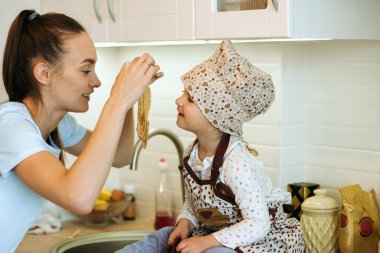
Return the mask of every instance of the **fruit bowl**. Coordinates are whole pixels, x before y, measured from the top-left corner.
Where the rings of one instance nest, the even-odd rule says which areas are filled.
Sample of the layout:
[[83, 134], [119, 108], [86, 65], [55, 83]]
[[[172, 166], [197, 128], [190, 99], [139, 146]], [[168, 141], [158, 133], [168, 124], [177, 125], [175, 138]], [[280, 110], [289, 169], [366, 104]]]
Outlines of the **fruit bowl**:
[[95, 203], [91, 212], [87, 214], [75, 215], [86, 224], [84, 225], [93, 226], [106, 226], [109, 222], [120, 223], [123, 219], [122, 213], [126, 210], [131, 202], [132, 197], [123, 195], [125, 194], [121, 191], [116, 189], [110, 191], [104, 188], [103, 189]]
[[120, 223], [123, 219], [122, 214], [124, 210], [126, 210], [130, 202], [126, 200], [123, 200], [119, 201], [113, 201], [109, 202], [109, 205], [107, 210], [97, 210], [93, 209], [90, 213], [82, 215], [77, 215], [86, 225], [91, 226], [104, 226], [108, 224], [110, 222]]

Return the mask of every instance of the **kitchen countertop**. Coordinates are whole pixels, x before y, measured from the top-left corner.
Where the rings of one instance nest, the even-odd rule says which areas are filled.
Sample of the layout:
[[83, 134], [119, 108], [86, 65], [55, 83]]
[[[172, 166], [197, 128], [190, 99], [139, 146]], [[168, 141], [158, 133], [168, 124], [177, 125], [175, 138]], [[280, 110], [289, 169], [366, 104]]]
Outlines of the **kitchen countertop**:
[[35, 235], [27, 234], [21, 242], [20, 246], [16, 249], [16, 253], [49, 253], [49, 250], [55, 245], [61, 241], [68, 238], [73, 235], [76, 237], [88, 234], [95, 233], [107, 232], [112, 231], [124, 231], [128, 230], [130, 231], [134, 230], [143, 231], [154, 231], [153, 227], [154, 219], [149, 219], [139, 218], [139, 219], [128, 221], [124, 221], [120, 224], [116, 224], [112, 223], [106, 226], [100, 227], [92, 227], [84, 225], [82, 221], [76, 220], [69, 221], [63, 222], [63, 226], [62, 230], [56, 233], [39, 235]]
[[[130, 231], [134, 230], [143, 231], [154, 231], [153, 226], [154, 222], [153, 219], [139, 218], [139, 219], [128, 221], [124, 221], [120, 224], [116, 224], [112, 223], [106, 226], [100, 227], [92, 227], [84, 225], [82, 221], [76, 220], [69, 221], [63, 222], [63, 228], [60, 232], [49, 234], [37, 235], [33, 235], [27, 234], [21, 242], [21, 243], [14, 253], [49, 253], [49, 250], [55, 245], [61, 241], [68, 238], [73, 235], [76, 237], [88, 234], [105, 232], [116, 231]], [[380, 253], [380, 243], [378, 252]]]

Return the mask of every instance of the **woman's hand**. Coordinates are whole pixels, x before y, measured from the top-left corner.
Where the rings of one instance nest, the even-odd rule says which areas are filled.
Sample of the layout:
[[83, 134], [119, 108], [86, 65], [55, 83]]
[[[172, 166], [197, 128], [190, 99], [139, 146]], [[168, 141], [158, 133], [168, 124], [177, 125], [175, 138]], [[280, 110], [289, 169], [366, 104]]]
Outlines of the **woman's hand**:
[[150, 55], [146, 53], [139, 57], [134, 58], [133, 61], [124, 63], [118, 75], [112, 88], [110, 98], [117, 102], [121, 102], [125, 107], [125, 109], [129, 109], [138, 99], [142, 94], [148, 85], [152, 84], [156, 80], [162, 77], [164, 73], [159, 72], [160, 68], [155, 62], [155, 61]]

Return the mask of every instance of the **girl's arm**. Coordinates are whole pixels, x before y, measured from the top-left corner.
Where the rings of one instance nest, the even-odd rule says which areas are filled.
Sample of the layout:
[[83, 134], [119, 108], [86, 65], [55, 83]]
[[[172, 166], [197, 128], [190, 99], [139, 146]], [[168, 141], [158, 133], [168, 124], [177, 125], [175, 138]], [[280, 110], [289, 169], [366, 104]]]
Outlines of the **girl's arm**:
[[199, 237], [193, 237], [185, 239], [180, 242], [176, 248], [177, 253], [178, 252], [184, 252], [201, 253], [210, 248], [215, 247], [223, 246], [220, 242], [216, 240], [214, 236], [211, 233], [210, 235]]

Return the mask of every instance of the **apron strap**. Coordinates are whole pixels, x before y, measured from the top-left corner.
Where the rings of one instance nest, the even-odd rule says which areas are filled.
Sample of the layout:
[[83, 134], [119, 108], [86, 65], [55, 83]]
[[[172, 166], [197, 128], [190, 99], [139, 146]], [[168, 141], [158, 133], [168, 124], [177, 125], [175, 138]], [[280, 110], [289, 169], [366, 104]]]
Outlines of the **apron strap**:
[[[211, 172], [211, 178], [208, 180], [200, 180], [193, 171], [188, 164], [188, 162], [190, 155], [186, 156], [183, 160], [184, 166], [179, 166], [179, 169], [182, 171], [186, 169], [195, 182], [201, 185], [205, 184], [209, 184], [211, 185], [216, 196], [232, 204], [236, 205], [235, 201], [235, 197], [230, 187], [220, 182], [218, 184], [216, 183], [220, 173], [219, 170], [222, 165], [224, 160], [224, 156], [229, 144], [230, 138], [230, 134], [224, 134], [221, 139], [219, 143], [213, 160]], [[193, 148], [196, 143], [197, 143], [197, 139], [193, 144]]]
[[221, 168], [224, 161], [224, 156], [227, 149], [229, 145], [230, 138], [230, 134], [224, 134], [221, 139], [217, 148], [213, 161], [211, 175], [211, 179], [210, 179], [215, 195], [216, 195], [220, 198], [232, 204], [236, 205], [234, 193], [232, 191], [229, 186], [220, 182], [216, 183], [220, 173], [220, 168]]
[[[181, 166], [183, 165], [179, 165], [178, 168], [180, 171], [180, 172], [184, 170], [184, 167], [185, 166], [187, 165], [188, 167], [187, 163], [190, 157], [190, 155], [187, 156], [183, 158], [183, 162], [184, 166]], [[189, 153], [191, 153], [191, 152], [196, 144], [197, 142], [198, 144], [198, 140], [197, 138], [194, 142], [192, 147]]]
[[219, 170], [222, 165], [224, 161], [224, 156], [229, 144], [230, 139], [230, 135], [228, 134], [224, 134], [221, 139], [218, 145], [213, 161], [212, 165], [211, 178], [212, 185], [215, 186], [216, 184], [216, 182], [219, 176]]

